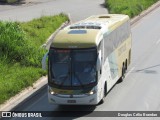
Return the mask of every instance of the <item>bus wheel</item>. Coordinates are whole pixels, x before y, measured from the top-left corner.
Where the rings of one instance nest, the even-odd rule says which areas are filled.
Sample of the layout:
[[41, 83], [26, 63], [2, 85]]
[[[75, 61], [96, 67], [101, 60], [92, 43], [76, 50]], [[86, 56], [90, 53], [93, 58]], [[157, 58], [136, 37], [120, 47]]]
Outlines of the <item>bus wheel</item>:
[[127, 64], [128, 66], [127, 62], [127, 58], [125, 62], [125, 72], [126, 72], [128, 68]]
[[120, 83], [121, 81], [122, 83], [125, 76], [125, 68], [124, 63], [122, 69], [122, 74], [118, 82]]

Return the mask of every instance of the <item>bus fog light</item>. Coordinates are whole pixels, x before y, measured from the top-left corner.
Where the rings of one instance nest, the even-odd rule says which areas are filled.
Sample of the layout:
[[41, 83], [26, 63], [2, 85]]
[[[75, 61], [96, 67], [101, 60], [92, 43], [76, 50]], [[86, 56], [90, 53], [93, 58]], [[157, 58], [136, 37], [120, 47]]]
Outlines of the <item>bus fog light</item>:
[[55, 100], [51, 98], [50, 100], [53, 102], [55, 102]]
[[96, 99], [93, 98], [88, 101], [91, 102], [92, 102]]

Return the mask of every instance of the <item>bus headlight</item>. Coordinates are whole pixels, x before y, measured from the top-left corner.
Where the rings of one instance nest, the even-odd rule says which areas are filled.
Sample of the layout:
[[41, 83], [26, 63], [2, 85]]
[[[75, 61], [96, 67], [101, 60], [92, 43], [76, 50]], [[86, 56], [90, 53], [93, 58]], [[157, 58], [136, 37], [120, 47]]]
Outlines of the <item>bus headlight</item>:
[[54, 91], [52, 91], [49, 93], [53, 95], [54, 93]]
[[96, 88], [95, 87], [86, 94], [91, 95], [92, 95], [96, 93]]
[[56, 94], [53, 90], [53, 89], [49, 87], [49, 92], [51, 95], [55, 95]]

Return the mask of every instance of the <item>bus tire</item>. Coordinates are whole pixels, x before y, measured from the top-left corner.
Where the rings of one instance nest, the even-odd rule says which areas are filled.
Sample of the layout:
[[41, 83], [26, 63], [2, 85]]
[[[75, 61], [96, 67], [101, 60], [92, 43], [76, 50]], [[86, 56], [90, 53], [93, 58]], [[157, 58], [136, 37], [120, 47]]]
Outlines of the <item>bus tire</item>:
[[125, 74], [128, 68], [128, 63], [126, 58], [125, 65]]
[[124, 63], [122, 69], [122, 74], [118, 82], [120, 83], [124, 81], [123, 80], [125, 76], [125, 68]]

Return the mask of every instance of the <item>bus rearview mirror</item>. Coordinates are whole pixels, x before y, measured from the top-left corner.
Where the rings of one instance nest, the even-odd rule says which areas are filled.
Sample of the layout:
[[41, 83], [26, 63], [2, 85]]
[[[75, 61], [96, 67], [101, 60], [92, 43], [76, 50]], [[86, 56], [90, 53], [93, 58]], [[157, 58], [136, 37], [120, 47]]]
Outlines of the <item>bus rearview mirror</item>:
[[46, 70], [46, 59], [48, 56], [48, 52], [47, 52], [42, 59], [41, 64], [42, 62], [42, 69], [45, 70]]
[[101, 50], [98, 55], [97, 60], [96, 67], [97, 71], [100, 71], [101, 69]]

